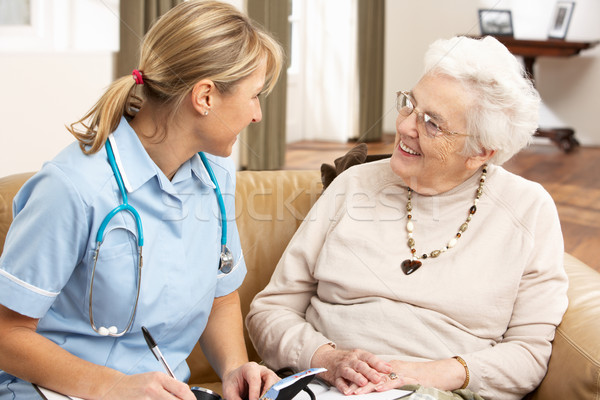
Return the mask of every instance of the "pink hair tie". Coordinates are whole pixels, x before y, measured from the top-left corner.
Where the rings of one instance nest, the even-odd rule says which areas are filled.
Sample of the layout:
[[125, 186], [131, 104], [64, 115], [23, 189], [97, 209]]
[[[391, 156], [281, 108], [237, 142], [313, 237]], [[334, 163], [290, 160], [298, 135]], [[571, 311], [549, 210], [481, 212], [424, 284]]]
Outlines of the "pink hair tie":
[[135, 68], [132, 72], [132, 74], [134, 78], [136, 84], [139, 85], [144, 84], [142, 76], [142, 72], [141, 72], [136, 69]]

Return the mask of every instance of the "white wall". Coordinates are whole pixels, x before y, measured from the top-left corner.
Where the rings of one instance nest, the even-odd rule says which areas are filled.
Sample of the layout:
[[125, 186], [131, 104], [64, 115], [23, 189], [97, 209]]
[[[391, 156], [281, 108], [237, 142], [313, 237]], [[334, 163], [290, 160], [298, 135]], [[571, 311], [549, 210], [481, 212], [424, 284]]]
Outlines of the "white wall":
[[67, 53], [45, 53], [19, 54], [0, 54], [0, 86], [3, 90], [0, 99], [0, 176], [14, 173], [38, 170], [44, 161], [51, 159], [64, 147], [75, 139], [63, 126], [79, 120], [95, 102], [112, 79], [113, 57], [111, 53], [89, 53], [85, 54]]
[[32, 23], [30, 27], [0, 26], [0, 176], [15, 173], [38, 170], [44, 161], [51, 159], [63, 148], [74, 139], [64, 126], [78, 120], [90, 109], [113, 79], [114, 53], [118, 47], [118, 0], [77, 0], [32, 0]]
[[[16, 48], [10, 48], [11, 39], [0, 26], [0, 175], [36, 170], [73, 139], [63, 126], [82, 116], [95, 102], [112, 80], [115, 45], [118, 41], [118, 29], [101, 28], [118, 22], [118, 0], [33, 0], [33, 4], [42, 5], [46, 8], [36, 15], [47, 16], [55, 23], [41, 26], [37, 33], [43, 37], [29, 37]], [[385, 100], [384, 132], [394, 132], [394, 94], [397, 90], [411, 88], [421, 75], [423, 54], [429, 43], [440, 37], [448, 37], [458, 34], [479, 34], [477, 9], [490, 7], [511, 9], [516, 38], [545, 38], [555, 0], [455, 0], [451, 1], [435, 0], [386, 0], [386, 63], [384, 80]], [[577, 137], [583, 144], [600, 145], [600, 127], [597, 123], [598, 105], [597, 97], [600, 92], [600, 46], [579, 56], [566, 59], [540, 58], [535, 66], [538, 88], [547, 107], [542, 114], [542, 124], [564, 123], [575, 128]], [[578, 0], [567, 38], [571, 40], [600, 39], [600, 0]], [[241, 9], [245, 7], [245, 0], [228, 0]], [[41, 46], [34, 49], [32, 39]], [[102, 30], [101, 37], [92, 34]]]
[[[446, 38], [460, 34], [479, 35], [478, 10], [482, 8], [508, 9], [512, 12], [515, 37], [523, 39], [545, 39], [556, 1], [544, 0], [456, 0], [452, 1], [430, 0], [411, 2], [404, 0], [386, 0], [386, 30], [384, 91], [384, 132], [395, 132], [394, 92], [398, 90], [409, 89], [415, 85], [421, 74], [423, 66], [423, 56], [428, 45], [437, 38]], [[544, 102], [540, 120], [541, 126], [567, 125], [575, 129], [577, 137], [582, 144], [600, 145], [600, 126], [596, 122], [595, 116], [598, 112], [597, 100], [600, 89], [600, 45], [575, 57], [567, 58], [539, 58], [535, 64], [536, 84]], [[600, 15], [600, 2], [596, 0], [577, 0], [566, 40], [583, 41], [600, 40], [600, 25], [597, 20]]]
[[[38, 170], [44, 162], [51, 159], [75, 138], [63, 127], [81, 118], [94, 104], [113, 80], [114, 62], [119, 40], [119, 0], [31, 0], [33, 21], [32, 28], [18, 27], [0, 27], [0, 176], [16, 173]], [[241, 9], [245, 9], [245, 0], [225, 0]], [[236, 144], [233, 152], [239, 152]]]

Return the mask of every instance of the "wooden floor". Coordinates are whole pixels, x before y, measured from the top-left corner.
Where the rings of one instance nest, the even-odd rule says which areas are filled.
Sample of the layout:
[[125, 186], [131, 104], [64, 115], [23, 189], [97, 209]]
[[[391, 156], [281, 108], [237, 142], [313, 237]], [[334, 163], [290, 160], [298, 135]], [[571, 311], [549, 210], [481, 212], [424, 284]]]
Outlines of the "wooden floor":
[[[600, 272], [600, 173], [600, 147], [578, 147], [567, 155], [552, 144], [536, 143], [521, 152], [503, 165], [506, 169], [543, 185], [556, 201], [565, 240], [565, 250]], [[331, 163], [355, 145], [354, 143], [337, 143], [309, 141], [288, 144], [285, 169], [319, 169], [322, 163]], [[369, 154], [380, 154], [391, 153], [393, 145], [393, 135], [384, 135], [384, 139], [380, 142], [368, 144]]]

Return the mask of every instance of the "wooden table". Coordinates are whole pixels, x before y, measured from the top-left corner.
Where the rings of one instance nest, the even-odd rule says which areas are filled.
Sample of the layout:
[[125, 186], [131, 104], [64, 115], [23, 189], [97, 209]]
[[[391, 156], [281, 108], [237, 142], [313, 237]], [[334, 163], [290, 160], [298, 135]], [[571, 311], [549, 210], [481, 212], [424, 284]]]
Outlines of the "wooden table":
[[[554, 39], [544, 40], [526, 40], [505, 36], [495, 36], [500, 42], [504, 44], [511, 53], [517, 56], [521, 56], [524, 61], [526, 71], [531, 79], [535, 82], [534, 71], [534, 65], [536, 58], [541, 56], [550, 57], [569, 57], [577, 55], [583, 50], [591, 48], [600, 43], [600, 41], [586, 42], [574, 42]], [[580, 143], [574, 138], [575, 131], [571, 128], [559, 128], [547, 129], [539, 128], [535, 136], [546, 137], [550, 139], [566, 152], [570, 151]]]

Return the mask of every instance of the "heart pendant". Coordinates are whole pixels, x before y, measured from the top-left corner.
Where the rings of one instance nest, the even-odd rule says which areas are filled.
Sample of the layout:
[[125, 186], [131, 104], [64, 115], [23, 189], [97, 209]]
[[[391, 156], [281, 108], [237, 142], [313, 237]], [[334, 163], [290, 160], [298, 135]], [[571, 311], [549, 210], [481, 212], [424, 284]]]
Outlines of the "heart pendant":
[[405, 260], [401, 263], [401, 267], [403, 271], [406, 275], [409, 275], [417, 270], [422, 264], [423, 263], [417, 260], [407, 260], [409, 259]]

